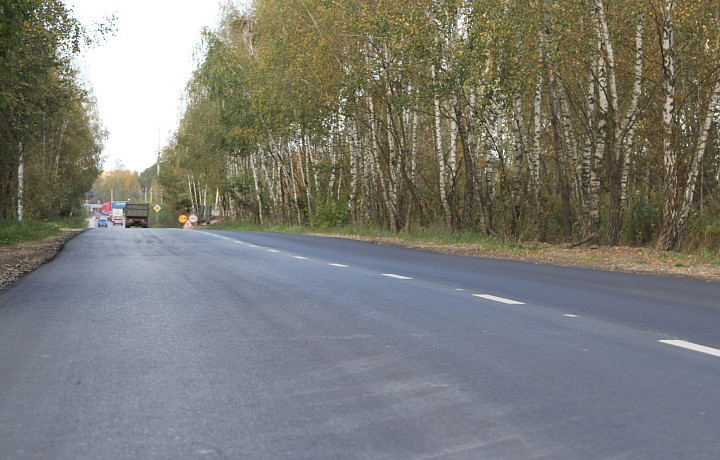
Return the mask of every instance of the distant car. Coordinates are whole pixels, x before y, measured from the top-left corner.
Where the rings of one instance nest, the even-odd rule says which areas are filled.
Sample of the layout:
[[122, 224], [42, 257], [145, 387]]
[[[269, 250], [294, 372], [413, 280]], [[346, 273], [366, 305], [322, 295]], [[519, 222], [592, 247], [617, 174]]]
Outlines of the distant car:
[[123, 225], [123, 217], [121, 216], [113, 216], [112, 220], [113, 224], [113, 225], [120, 224], [118, 225]]
[[104, 218], [99, 218], [97, 222], [97, 227], [108, 227], [108, 221], [107, 219], [103, 217]]

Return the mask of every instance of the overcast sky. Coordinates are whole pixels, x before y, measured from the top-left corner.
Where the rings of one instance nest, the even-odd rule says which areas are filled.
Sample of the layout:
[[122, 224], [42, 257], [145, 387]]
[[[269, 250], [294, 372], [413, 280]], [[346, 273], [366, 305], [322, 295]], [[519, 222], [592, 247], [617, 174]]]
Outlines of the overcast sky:
[[100, 117], [109, 134], [105, 147], [105, 170], [113, 170], [119, 160], [128, 169], [141, 172], [155, 163], [159, 145], [164, 146], [177, 125], [180, 114], [182, 94], [196, 64], [193, 59], [193, 52], [200, 39], [202, 27], [216, 28], [219, 17], [219, 0], [65, 0], [67, 6], [74, 11], [74, 16], [92, 30], [92, 23], [102, 21], [105, 16], [115, 15], [116, 34], [105, 42], [88, 51], [77, 61], [84, 80], [88, 82], [97, 100]]

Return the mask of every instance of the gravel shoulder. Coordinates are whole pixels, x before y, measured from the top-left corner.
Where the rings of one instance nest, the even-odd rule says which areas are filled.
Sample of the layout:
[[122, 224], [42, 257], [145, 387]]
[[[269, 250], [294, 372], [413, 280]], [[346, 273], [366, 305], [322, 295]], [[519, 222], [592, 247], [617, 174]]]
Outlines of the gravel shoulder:
[[[620, 246], [606, 247], [600, 246], [568, 248], [536, 243], [527, 243], [511, 250], [483, 248], [475, 244], [439, 244], [409, 241], [398, 238], [382, 237], [368, 237], [327, 234], [314, 234], [318, 236], [353, 239], [377, 244], [457, 255], [512, 260], [526, 262], [605, 270], [650, 275], [691, 279], [709, 282], [720, 283], [720, 266], [706, 262], [697, 256], [668, 253], [647, 248], [637, 248]], [[0, 290], [21, 277], [53, 259], [66, 242], [86, 229], [65, 229], [61, 234], [36, 241], [26, 242], [13, 246], [0, 247]]]
[[63, 247], [66, 242], [86, 229], [63, 229], [62, 233], [58, 235], [49, 237], [36, 241], [30, 241], [21, 243], [17, 245], [0, 247], [0, 290], [26, 274], [31, 272], [46, 263], [52, 260]]
[[346, 238], [379, 244], [448, 254], [509, 260], [572, 267], [577, 267], [649, 275], [690, 279], [720, 283], [720, 266], [705, 261], [699, 256], [670, 253], [653, 249], [622, 246], [583, 246], [572, 248], [564, 248], [559, 246], [532, 242], [522, 244], [513, 249], [494, 249], [484, 248], [476, 244], [439, 244], [409, 241], [398, 238], [349, 236], [328, 234], [315, 234], [319, 236]]

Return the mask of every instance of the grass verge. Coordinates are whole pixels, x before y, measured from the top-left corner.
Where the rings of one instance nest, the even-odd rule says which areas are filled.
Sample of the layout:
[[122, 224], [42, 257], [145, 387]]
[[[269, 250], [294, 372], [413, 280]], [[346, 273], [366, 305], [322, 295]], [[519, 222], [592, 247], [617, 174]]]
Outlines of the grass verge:
[[224, 230], [251, 231], [266, 231], [283, 233], [304, 234], [318, 233], [335, 235], [356, 236], [375, 238], [398, 238], [406, 241], [439, 244], [457, 244], [473, 246], [487, 250], [508, 251], [521, 253], [537, 251], [546, 245], [539, 243], [531, 243], [524, 245], [493, 236], [485, 236], [467, 232], [451, 232], [441, 227], [417, 228], [397, 233], [370, 227], [326, 227], [320, 228], [275, 224], [263, 226], [237, 221], [229, 221], [213, 225], [211, 229]]
[[15, 220], [0, 220], [0, 246], [8, 246], [17, 244], [26, 241], [35, 241], [43, 238], [60, 234], [62, 228], [72, 227], [73, 228], [83, 228], [82, 219], [78, 222], [73, 221], [69, 223], [64, 222], [25, 220], [19, 222]]
[[[543, 253], [547, 250], [560, 250], [570, 253], [574, 251], [567, 249], [563, 249], [561, 245], [537, 242], [519, 242], [495, 236], [480, 235], [470, 232], [451, 232], [442, 227], [414, 228], [408, 231], [402, 231], [396, 234], [388, 231], [370, 227], [355, 228], [350, 226], [343, 227], [317, 228], [276, 224], [262, 226], [237, 221], [214, 224], [213, 229], [248, 231], [266, 231], [286, 233], [305, 234], [318, 233], [334, 235], [357, 236], [372, 238], [395, 238], [416, 243], [426, 243], [442, 245], [461, 245], [481, 250], [509, 254], [530, 256]], [[680, 266], [692, 266], [700, 264], [715, 268], [720, 267], [720, 255], [715, 251], [708, 250], [685, 253], [676, 251], [666, 252], [658, 251], [651, 247], [640, 247], [635, 249], [638, 255], [636, 262], [640, 264], [648, 264], [647, 258], [662, 261], [666, 264]], [[604, 252], [606, 248], [599, 248], [596, 253], [585, 257], [598, 261], [603, 261], [609, 258]]]

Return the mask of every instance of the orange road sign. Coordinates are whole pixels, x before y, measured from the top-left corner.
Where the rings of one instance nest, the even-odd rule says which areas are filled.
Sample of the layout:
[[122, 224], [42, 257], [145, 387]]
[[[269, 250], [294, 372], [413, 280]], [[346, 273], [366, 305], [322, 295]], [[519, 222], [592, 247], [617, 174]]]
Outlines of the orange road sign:
[[178, 219], [180, 223], [186, 223], [188, 220], [188, 216], [184, 214], [181, 214]]

